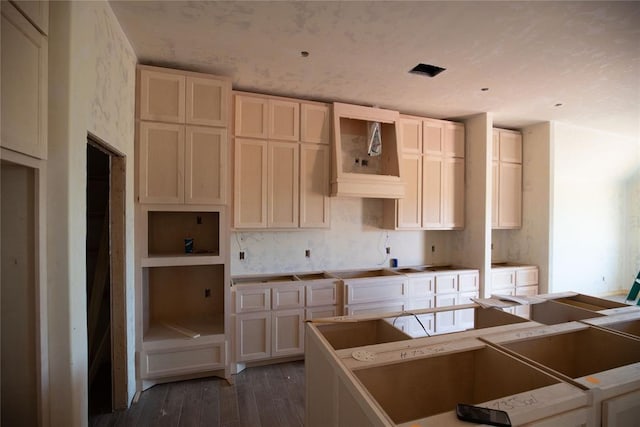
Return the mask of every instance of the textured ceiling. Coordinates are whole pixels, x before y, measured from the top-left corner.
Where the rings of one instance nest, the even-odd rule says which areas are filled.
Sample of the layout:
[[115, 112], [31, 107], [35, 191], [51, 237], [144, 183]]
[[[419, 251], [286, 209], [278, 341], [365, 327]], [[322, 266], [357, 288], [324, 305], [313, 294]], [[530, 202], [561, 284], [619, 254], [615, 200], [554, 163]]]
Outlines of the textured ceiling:
[[[236, 89], [326, 101], [338, 101], [377, 106], [437, 118], [458, 118], [481, 112], [493, 112], [495, 124], [515, 128], [543, 121], [555, 120], [623, 135], [640, 141], [640, 2], [302, 2], [202, 2], [132, 1], [110, 0], [111, 5], [141, 63], [181, 68], [230, 76]], [[446, 71], [434, 78], [410, 74], [409, 69], [421, 62], [445, 67]], [[301, 57], [301, 51], [309, 51], [309, 57]]]

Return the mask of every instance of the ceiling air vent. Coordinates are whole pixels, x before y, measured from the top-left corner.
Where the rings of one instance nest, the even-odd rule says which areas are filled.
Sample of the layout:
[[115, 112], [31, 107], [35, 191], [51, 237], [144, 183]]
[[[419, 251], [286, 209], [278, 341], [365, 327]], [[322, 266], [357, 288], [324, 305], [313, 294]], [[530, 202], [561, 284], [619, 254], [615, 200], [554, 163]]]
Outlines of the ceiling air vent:
[[409, 72], [415, 74], [426, 75], [430, 77], [434, 77], [447, 69], [440, 67], [432, 65], [420, 63], [410, 70]]

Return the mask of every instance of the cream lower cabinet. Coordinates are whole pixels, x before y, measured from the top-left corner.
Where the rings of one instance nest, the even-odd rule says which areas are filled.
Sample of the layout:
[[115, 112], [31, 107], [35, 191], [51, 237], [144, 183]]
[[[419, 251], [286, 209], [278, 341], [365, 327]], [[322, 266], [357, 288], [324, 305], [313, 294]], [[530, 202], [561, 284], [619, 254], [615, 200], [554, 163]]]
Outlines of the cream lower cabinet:
[[224, 204], [226, 200], [226, 182], [227, 136], [226, 129], [151, 122], [140, 122], [138, 126], [139, 186], [139, 203], [204, 204]]
[[[538, 294], [538, 270], [536, 266], [516, 266], [494, 267], [491, 272], [491, 294], [515, 296], [534, 296]], [[505, 311], [522, 317], [529, 318], [530, 311], [530, 307], [525, 305], [502, 309]]]
[[[435, 307], [444, 307], [468, 304], [472, 303], [471, 298], [476, 298], [479, 294], [479, 272], [475, 270], [464, 270], [464, 271], [445, 273], [436, 273], [435, 278]], [[445, 333], [467, 329], [474, 327], [474, 314], [473, 309], [465, 309], [440, 312], [435, 314], [435, 333]]]
[[292, 275], [284, 276], [262, 276], [235, 278], [233, 287], [235, 319], [234, 349], [235, 353], [234, 362], [239, 363], [276, 359], [281, 357], [300, 356], [304, 355], [304, 321], [309, 318], [332, 317], [342, 313], [336, 305], [339, 300], [337, 280], [322, 273], [308, 274], [309, 280]]
[[146, 380], [150, 380], [208, 371], [224, 369], [226, 361], [226, 346], [224, 338], [210, 337], [203, 337], [191, 343], [186, 343], [182, 340], [145, 343], [144, 348], [140, 355], [140, 377]]

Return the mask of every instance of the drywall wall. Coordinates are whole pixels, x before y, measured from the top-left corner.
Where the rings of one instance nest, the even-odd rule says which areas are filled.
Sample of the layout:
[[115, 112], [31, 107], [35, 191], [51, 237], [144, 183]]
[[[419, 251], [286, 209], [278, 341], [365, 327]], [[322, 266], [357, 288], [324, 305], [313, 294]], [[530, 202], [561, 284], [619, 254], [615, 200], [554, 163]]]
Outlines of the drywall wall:
[[637, 271], [639, 228], [637, 223], [638, 213], [638, 175], [640, 143], [614, 135], [558, 123], [553, 123], [552, 157], [553, 161], [552, 173], [553, 179], [551, 240], [552, 264], [550, 291], [576, 290], [587, 294], [602, 295], [628, 289]]
[[131, 398], [135, 392], [134, 331], [133, 176], [135, 73], [136, 56], [106, 1], [90, 2], [50, 2], [49, 62], [49, 107], [48, 216], [48, 238], [50, 378], [51, 425], [87, 425], [87, 357], [85, 268], [86, 202], [85, 190], [86, 176], [86, 150], [87, 134], [91, 133], [127, 157], [126, 189], [127, 195], [126, 221], [127, 257], [127, 286], [129, 393]]
[[488, 255], [490, 250], [491, 196], [491, 180], [492, 136], [493, 118], [491, 113], [482, 113], [465, 120], [465, 138], [466, 142], [465, 159], [465, 226], [464, 230], [452, 234], [450, 256], [453, 262], [459, 265], [466, 265], [480, 270], [480, 282], [481, 296], [485, 293], [490, 276], [490, 259]]
[[493, 230], [491, 255], [492, 261], [508, 261], [536, 265], [539, 270], [539, 292], [544, 293], [548, 292], [550, 252], [551, 188], [551, 124], [547, 122], [522, 129], [523, 139], [523, 165], [522, 228], [515, 230]]
[[[385, 268], [390, 266], [389, 258], [397, 258], [400, 266], [449, 262], [447, 236], [450, 231], [393, 231], [383, 229], [383, 201], [378, 199], [344, 198], [331, 198], [331, 229], [319, 230], [240, 232], [231, 233], [231, 275], [239, 275], [263, 273], [296, 272], [361, 268]], [[245, 260], [239, 261], [239, 251], [245, 251]], [[311, 257], [305, 258], [305, 249], [311, 249]], [[391, 249], [391, 254], [387, 256], [385, 249], [388, 245]], [[435, 245], [435, 252], [430, 251]]]

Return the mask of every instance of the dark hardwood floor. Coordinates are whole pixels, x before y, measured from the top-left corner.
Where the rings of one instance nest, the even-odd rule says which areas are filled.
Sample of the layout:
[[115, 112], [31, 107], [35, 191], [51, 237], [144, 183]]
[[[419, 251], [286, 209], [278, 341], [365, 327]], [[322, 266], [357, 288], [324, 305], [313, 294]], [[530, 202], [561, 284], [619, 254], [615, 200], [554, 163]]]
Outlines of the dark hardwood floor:
[[235, 376], [235, 385], [229, 385], [225, 380], [215, 377], [170, 383], [157, 385], [143, 392], [137, 404], [131, 406], [128, 410], [101, 415], [91, 418], [89, 423], [90, 427], [125, 426], [208, 426], [230, 427], [234, 426], [269, 427], [304, 426], [304, 361], [299, 361], [249, 368]]

